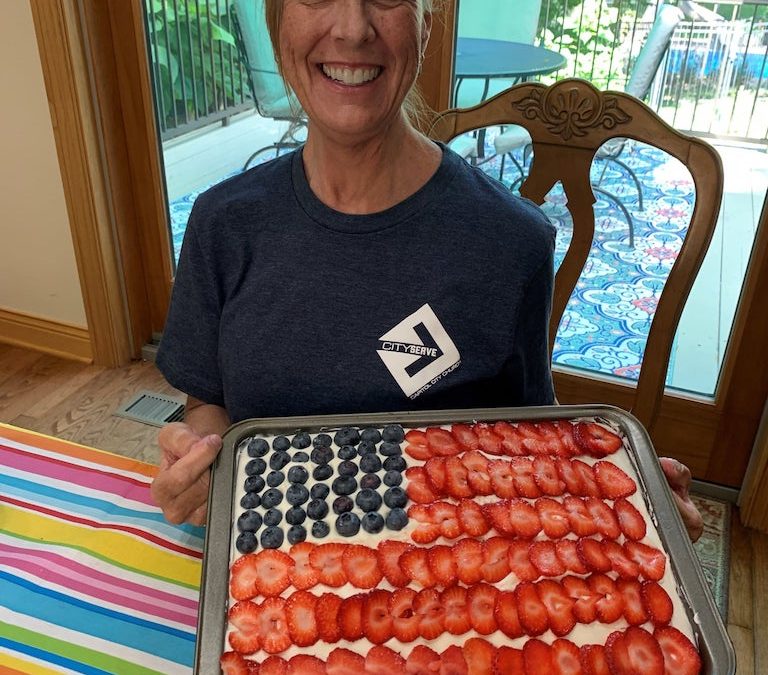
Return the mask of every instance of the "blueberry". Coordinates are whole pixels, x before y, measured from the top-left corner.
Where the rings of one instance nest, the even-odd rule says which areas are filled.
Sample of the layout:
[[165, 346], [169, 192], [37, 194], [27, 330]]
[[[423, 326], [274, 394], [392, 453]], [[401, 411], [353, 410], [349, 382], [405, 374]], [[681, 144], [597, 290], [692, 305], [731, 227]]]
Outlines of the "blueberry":
[[262, 505], [265, 509], [269, 509], [274, 507], [281, 503], [283, 496], [282, 492], [275, 488], [269, 488], [262, 496]]
[[266, 481], [268, 486], [272, 488], [279, 486], [284, 480], [286, 475], [281, 471], [271, 471], [267, 476]]
[[311, 444], [311, 440], [310, 435], [306, 432], [299, 432], [292, 438], [291, 445], [295, 448], [301, 450], [301, 449], [308, 448]]
[[362, 457], [360, 461], [360, 469], [366, 473], [374, 473], [380, 470], [382, 466], [380, 458], [374, 454], [367, 454]]
[[361, 520], [362, 528], [367, 532], [374, 534], [381, 532], [383, 530], [385, 523], [384, 519], [379, 513], [373, 512], [367, 512]]
[[408, 517], [405, 511], [401, 508], [393, 508], [388, 514], [386, 518], [386, 525], [388, 529], [398, 531], [404, 528], [408, 522]]
[[374, 489], [378, 488], [381, 483], [381, 479], [376, 474], [370, 473], [364, 475], [360, 480], [360, 487]]
[[258, 512], [251, 510], [247, 510], [238, 517], [237, 524], [238, 530], [242, 532], [248, 531], [253, 532], [257, 531], [262, 526], [262, 518]]
[[266, 462], [261, 458], [254, 458], [248, 462], [245, 468], [246, 474], [250, 476], [253, 475], [263, 474], [266, 469]]
[[339, 476], [354, 476], [358, 473], [358, 469], [357, 465], [353, 461], [345, 460], [338, 465], [337, 472]]
[[325, 521], [317, 521], [313, 523], [311, 531], [314, 538], [322, 538], [326, 537], [330, 533], [330, 529], [328, 525]]
[[249, 441], [247, 448], [248, 455], [252, 457], [263, 457], [269, 450], [269, 445], [265, 439], [261, 438], [254, 438]]
[[318, 448], [313, 449], [310, 456], [311, 461], [319, 465], [324, 465], [329, 463], [333, 457], [333, 451], [328, 447], [323, 446]]
[[334, 442], [339, 446], [348, 445], [356, 445], [360, 440], [360, 436], [358, 430], [353, 427], [344, 427], [339, 429], [334, 436]]
[[383, 467], [386, 471], [393, 470], [402, 472], [406, 469], [407, 465], [405, 459], [400, 455], [396, 455], [392, 456], [388, 456], [383, 463]]
[[303, 508], [296, 506], [292, 506], [286, 513], [286, 520], [289, 524], [294, 525], [298, 525], [304, 522], [306, 518], [306, 514]]
[[400, 485], [402, 481], [402, 476], [401, 472], [397, 471], [390, 470], [385, 473], [383, 480], [384, 484], [388, 486], [388, 487], [392, 487]]
[[359, 491], [356, 497], [355, 502], [360, 509], [366, 512], [374, 511], [378, 510], [382, 502], [382, 498], [374, 489], [366, 488]]
[[333, 480], [332, 489], [335, 494], [340, 495], [351, 495], [357, 488], [357, 482], [352, 476], [341, 476]]
[[332, 440], [331, 436], [325, 433], [318, 434], [313, 440], [312, 444], [314, 448], [325, 447], [330, 447]]
[[284, 537], [283, 531], [278, 527], [268, 527], [262, 531], [260, 539], [262, 547], [268, 549], [274, 549], [278, 548], [282, 545]]
[[263, 521], [266, 526], [276, 526], [281, 522], [282, 518], [282, 513], [278, 509], [272, 508], [264, 513]]
[[273, 439], [272, 444], [272, 448], [277, 451], [287, 451], [291, 446], [291, 442], [286, 436], [282, 435], [278, 435]]
[[280, 470], [284, 468], [290, 461], [290, 457], [287, 452], [281, 451], [272, 454], [269, 460], [269, 465], [271, 469], [276, 470]]
[[310, 457], [306, 452], [302, 451], [297, 451], [293, 456], [293, 461], [299, 463], [305, 463], [309, 461]]
[[240, 499], [240, 506], [245, 509], [252, 509], [258, 507], [261, 503], [261, 498], [257, 493], [253, 492], [248, 492]]
[[358, 455], [357, 451], [354, 446], [350, 445], [343, 445], [338, 451], [337, 455], [340, 459], [345, 460], [349, 460], [353, 459]]
[[384, 441], [379, 445], [379, 451], [381, 455], [388, 456], [397, 455], [401, 454], [401, 450], [400, 445], [394, 442]]
[[302, 542], [306, 539], [307, 532], [304, 526], [298, 525], [294, 525], [288, 529], [287, 536], [288, 542], [293, 545]]
[[357, 451], [360, 456], [376, 453], [376, 445], [371, 441], [364, 440], [357, 446]]
[[351, 512], [345, 512], [338, 516], [336, 523], [336, 531], [343, 536], [348, 537], [356, 535], [359, 531], [360, 525], [360, 520], [357, 515]]
[[265, 482], [262, 477], [257, 475], [258, 476], [250, 476], [245, 479], [244, 486], [245, 491], [255, 493], [261, 492], [265, 486]]
[[333, 474], [333, 469], [330, 465], [326, 464], [315, 467], [313, 471], [312, 475], [315, 480], [324, 480], [331, 477]]
[[318, 499], [313, 499], [307, 506], [307, 515], [314, 520], [320, 520], [326, 516], [329, 510], [326, 502]]
[[308, 480], [309, 474], [306, 468], [299, 466], [293, 466], [288, 472], [288, 480], [292, 483], [299, 483], [303, 484]]
[[258, 540], [253, 532], [247, 531], [239, 534], [236, 540], [236, 547], [239, 552], [245, 554], [251, 553], [256, 550], [258, 544]]
[[403, 489], [399, 487], [390, 487], [385, 491], [383, 499], [385, 504], [390, 508], [403, 507], [407, 504], [408, 500], [407, 495]]
[[309, 491], [304, 485], [295, 483], [289, 486], [286, 492], [286, 500], [293, 505], [299, 505], [305, 503], [309, 498]]
[[395, 443], [399, 443], [403, 441], [405, 437], [404, 428], [398, 424], [391, 424], [383, 427], [381, 434], [383, 440]]
[[367, 428], [362, 431], [360, 435], [362, 440], [371, 442], [375, 444], [381, 440], [381, 435], [378, 429], [374, 428]]
[[330, 491], [329, 487], [327, 485], [318, 483], [312, 486], [310, 490], [310, 497], [313, 499], [325, 499], [328, 495]]
[[353, 500], [348, 496], [338, 496], [334, 501], [332, 505], [333, 510], [337, 515], [343, 513], [350, 511], [354, 505]]

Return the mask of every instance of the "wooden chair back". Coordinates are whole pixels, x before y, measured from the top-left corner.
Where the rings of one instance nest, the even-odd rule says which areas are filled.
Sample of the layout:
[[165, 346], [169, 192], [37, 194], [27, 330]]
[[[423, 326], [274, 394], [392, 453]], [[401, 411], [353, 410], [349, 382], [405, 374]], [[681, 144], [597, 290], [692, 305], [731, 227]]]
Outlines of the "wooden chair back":
[[533, 157], [528, 174], [520, 189], [521, 194], [539, 205], [558, 180], [562, 184], [573, 223], [573, 233], [570, 246], [556, 275], [549, 335], [550, 355], [561, 318], [592, 247], [595, 229], [594, 196], [590, 181], [590, 170], [596, 151], [610, 138], [625, 137], [656, 146], [678, 160], [689, 169], [695, 188], [695, 202], [691, 219], [680, 251], [671, 269], [657, 306], [648, 337], [631, 412], [649, 429], [661, 403], [672, 345], [680, 316], [713, 234], [719, 211], [723, 188], [723, 171], [719, 156], [708, 143], [676, 131], [640, 100], [622, 92], [600, 91], [586, 80], [563, 79], [548, 87], [540, 83], [519, 84], [472, 108], [448, 110], [435, 116], [429, 133], [432, 138], [445, 142], [467, 132], [488, 127], [514, 124], [524, 127], [532, 137]]

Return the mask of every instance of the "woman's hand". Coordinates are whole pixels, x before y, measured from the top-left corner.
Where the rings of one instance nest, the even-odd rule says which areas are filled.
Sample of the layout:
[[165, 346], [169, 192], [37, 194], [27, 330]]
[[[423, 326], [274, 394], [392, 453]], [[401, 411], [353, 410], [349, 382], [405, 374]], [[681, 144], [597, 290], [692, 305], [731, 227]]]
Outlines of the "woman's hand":
[[222, 446], [221, 436], [214, 434], [201, 436], [187, 424], [178, 422], [169, 424], [162, 428], [158, 436], [158, 442], [162, 451], [159, 473], [151, 484], [151, 495], [157, 505], [161, 507], [167, 520], [175, 525], [187, 522], [196, 525], [205, 525], [210, 473], [210, 468]]
[[659, 459], [661, 466], [672, 492], [675, 503], [682, 517], [690, 538], [694, 542], [698, 540], [703, 532], [703, 518], [689, 497], [689, 489], [691, 481], [691, 473], [688, 467], [673, 458], [663, 457]]

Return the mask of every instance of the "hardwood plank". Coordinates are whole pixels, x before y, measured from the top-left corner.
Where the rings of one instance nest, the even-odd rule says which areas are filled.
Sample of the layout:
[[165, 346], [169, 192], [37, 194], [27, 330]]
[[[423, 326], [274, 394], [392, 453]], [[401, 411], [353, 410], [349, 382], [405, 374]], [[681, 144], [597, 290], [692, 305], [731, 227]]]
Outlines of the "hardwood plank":
[[753, 587], [755, 591], [754, 596], [754, 619], [753, 628], [755, 659], [755, 673], [768, 673], [768, 597], [765, 592], [768, 587], [768, 536], [753, 530], [751, 534], [753, 553]]
[[752, 570], [753, 560], [752, 542], [749, 530], [741, 525], [738, 508], [734, 508], [732, 512], [730, 558], [728, 623], [739, 626], [743, 628], [752, 629], [754, 625], [753, 606], [754, 591]]
[[729, 623], [727, 626], [728, 633], [733, 643], [736, 655], [736, 675], [755, 675], [754, 652], [754, 643], [753, 630]]
[[0, 391], [5, 390], [5, 384], [8, 379], [30, 367], [38, 360], [43, 357], [41, 353], [27, 349], [4, 344], [0, 344], [0, 387]]

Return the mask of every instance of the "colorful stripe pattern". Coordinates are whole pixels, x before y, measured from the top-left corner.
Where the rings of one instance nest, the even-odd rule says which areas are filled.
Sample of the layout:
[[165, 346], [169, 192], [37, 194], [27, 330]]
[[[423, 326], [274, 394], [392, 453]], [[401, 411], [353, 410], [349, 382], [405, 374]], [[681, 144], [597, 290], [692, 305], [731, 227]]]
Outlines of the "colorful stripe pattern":
[[0, 424], [0, 673], [47, 675], [55, 673], [166, 675], [192, 672], [204, 530], [194, 527], [169, 525], [151, 499], [149, 487], [156, 468], [138, 461]]

